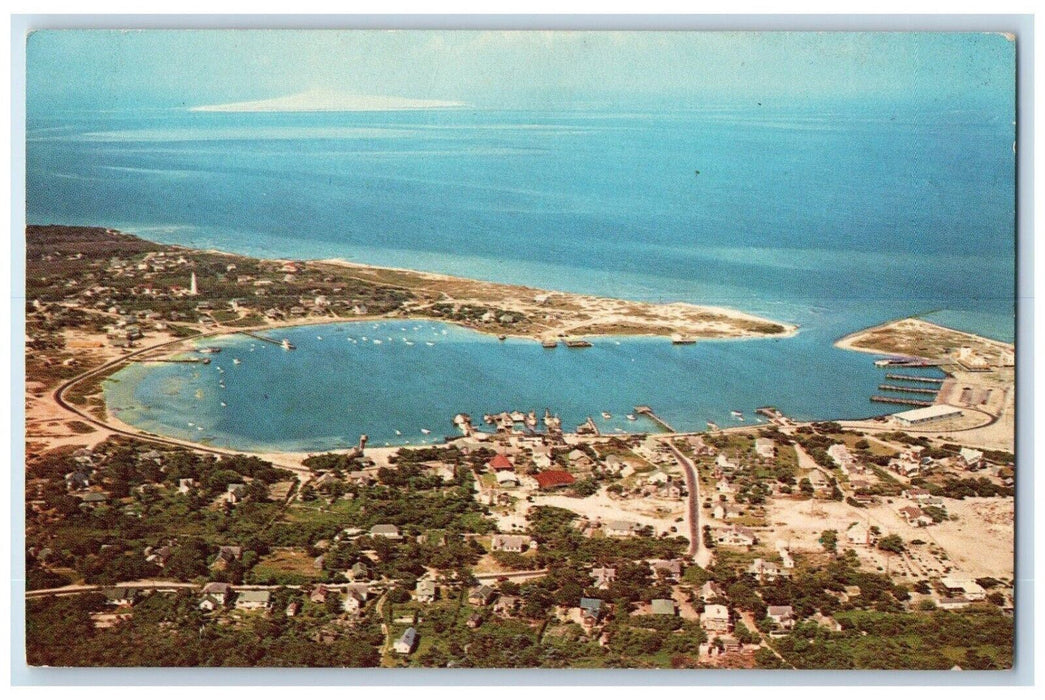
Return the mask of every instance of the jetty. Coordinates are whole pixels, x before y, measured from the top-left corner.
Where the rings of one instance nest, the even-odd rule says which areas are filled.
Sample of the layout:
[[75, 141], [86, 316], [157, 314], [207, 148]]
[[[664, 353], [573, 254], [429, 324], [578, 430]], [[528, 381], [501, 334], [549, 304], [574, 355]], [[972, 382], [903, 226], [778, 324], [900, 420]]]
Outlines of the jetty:
[[586, 340], [580, 339], [571, 339], [569, 340], [565, 340], [564, 343], [567, 348], [587, 348], [592, 347], [592, 343]]
[[185, 358], [181, 359], [165, 358], [137, 358], [130, 361], [141, 363], [152, 362], [164, 363], [187, 364], [200, 364], [207, 365], [212, 362], [211, 358]]
[[944, 378], [936, 378], [902, 374], [888, 373], [884, 376], [888, 379], [900, 380], [925, 383], [943, 384]]
[[258, 340], [278, 345], [282, 345], [283, 341], [260, 335], [246, 330], [239, 331], [239, 333], [250, 337]]
[[870, 401], [878, 403], [882, 403], [906, 405], [922, 407], [928, 407], [935, 404], [932, 402], [913, 399], [876, 395], [871, 395]]
[[644, 405], [640, 405], [633, 408], [633, 413], [646, 416], [660, 426], [666, 431], [672, 433], [677, 432], [673, 427], [657, 415], [650, 406]]
[[881, 390], [885, 391], [904, 392], [920, 394], [936, 395], [940, 389], [936, 388], [931, 389], [927, 388], [913, 387], [886, 384], [882, 384], [877, 387]]

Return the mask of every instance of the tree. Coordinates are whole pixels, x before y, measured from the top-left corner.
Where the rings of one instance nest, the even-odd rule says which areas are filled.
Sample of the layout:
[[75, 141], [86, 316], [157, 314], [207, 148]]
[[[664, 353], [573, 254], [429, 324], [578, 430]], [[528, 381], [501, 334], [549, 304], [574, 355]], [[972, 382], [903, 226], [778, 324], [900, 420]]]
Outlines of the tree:
[[895, 534], [891, 534], [883, 537], [877, 542], [877, 548], [884, 551], [898, 554], [904, 552], [904, 543], [901, 537]]
[[824, 530], [821, 534], [819, 541], [826, 551], [834, 553], [837, 551], [837, 530]]

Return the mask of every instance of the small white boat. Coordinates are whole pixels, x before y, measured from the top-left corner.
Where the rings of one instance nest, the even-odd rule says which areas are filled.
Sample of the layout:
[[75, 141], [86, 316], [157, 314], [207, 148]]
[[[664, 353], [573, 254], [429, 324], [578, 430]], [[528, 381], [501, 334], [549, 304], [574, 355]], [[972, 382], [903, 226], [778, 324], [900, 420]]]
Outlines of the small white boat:
[[732, 410], [731, 415], [736, 419], [740, 421], [744, 421], [744, 417], [742, 412], [737, 410]]
[[422, 428], [421, 431], [424, 435], [429, 435], [431, 432], [431, 430]]
[[234, 364], [237, 365], [241, 364], [243, 362], [238, 358], [234, 358], [233, 361]]
[[636, 416], [632, 414], [627, 414], [626, 418], [630, 421], [634, 421], [636, 420]]
[[601, 414], [603, 418], [607, 420], [612, 418], [612, 416], [609, 412], [605, 411], [604, 410]]
[[367, 336], [361, 336], [361, 338], [363, 341], [367, 341], [368, 340]]
[[433, 342], [429, 342], [427, 340], [425, 344], [428, 346], [433, 346], [436, 344]]
[[194, 427], [195, 425], [195, 423], [193, 422], [188, 422], [187, 425], [191, 427]]
[[321, 335], [317, 335], [316, 338], [318, 340], [323, 340], [323, 337]]
[[220, 404], [222, 407], [226, 407], [227, 406], [226, 402], [220, 402]]
[[383, 341], [382, 341], [378, 339], [374, 339], [373, 342], [373, 344], [382, 344]]
[[197, 430], [200, 431], [204, 430], [203, 429], [203, 427], [201, 426], [197, 426]]
[[281, 347], [285, 350], [293, 350], [297, 347], [291, 343], [290, 343], [289, 339], [284, 338], [281, 343]]
[[415, 344], [413, 341], [405, 340], [405, 344], [409, 346], [413, 346]]
[[401, 436], [402, 434], [400, 430], [396, 429], [395, 432], [395, 433], [397, 436]]

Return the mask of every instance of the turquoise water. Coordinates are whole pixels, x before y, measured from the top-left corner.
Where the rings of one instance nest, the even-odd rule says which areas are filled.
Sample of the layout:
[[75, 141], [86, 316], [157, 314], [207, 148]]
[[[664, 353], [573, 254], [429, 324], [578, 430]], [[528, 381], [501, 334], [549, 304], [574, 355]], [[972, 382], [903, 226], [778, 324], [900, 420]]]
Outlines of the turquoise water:
[[[27, 150], [28, 221], [119, 227], [158, 241], [271, 257], [348, 259], [549, 288], [653, 301], [686, 301], [731, 307], [800, 325], [798, 336], [781, 340], [709, 343], [680, 348], [645, 340], [599, 341], [591, 350], [571, 353], [447, 332], [455, 340], [430, 347], [391, 342], [355, 354], [326, 356], [331, 328], [301, 337], [297, 353], [256, 348], [252, 357], [272, 356], [258, 380], [270, 387], [268, 402], [248, 401], [234, 412], [211, 410], [206, 370], [173, 365], [126, 370], [110, 392], [131, 421], [151, 430], [187, 436], [188, 421], [198, 437], [240, 445], [323, 447], [353, 441], [363, 431], [379, 442], [445, 433], [452, 414], [550, 406], [571, 425], [604, 410], [616, 416], [646, 402], [679, 428], [729, 423], [728, 411], [772, 403], [801, 418], [858, 417], [883, 411], [866, 400], [881, 376], [865, 355], [835, 350], [831, 342], [848, 332], [910, 314], [1003, 340], [1013, 339], [1014, 167], [1012, 114], [1003, 110], [926, 104], [803, 104], [647, 113], [470, 111], [333, 114], [226, 114], [178, 111], [29, 114]], [[234, 391], [229, 365], [225, 392]]]
[[754, 409], [769, 402], [797, 418], [862, 417], [885, 411], [867, 402], [884, 373], [871, 367], [869, 356], [833, 349], [828, 352], [802, 337], [778, 340], [706, 342], [691, 346], [673, 346], [665, 338], [600, 338], [589, 349], [543, 348], [534, 341], [495, 338], [445, 323], [389, 321], [348, 323], [277, 330], [266, 334], [275, 339], [287, 338], [298, 348], [292, 351], [239, 334], [205, 342], [224, 348], [208, 365], [161, 364], [128, 366], [104, 385], [109, 404], [122, 420], [152, 432], [239, 449], [309, 451], [349, 447], [365, 432], [373, 444], [433, 444], [459, 432], [450, 423], [457, 412], [469, 412], [480, 429], [482, 414], [510, 410], [553, 410], [570, 430], [591, 416], [604, 433], [658, 430], [644, 417], [627, 420], [635, 405], [651, 404], [660, 416], [679, 431], [704, 430], [709, 419], [724, 427], [741, 424], [729, 411], [742, 410], [746, 422], [758, 422]]

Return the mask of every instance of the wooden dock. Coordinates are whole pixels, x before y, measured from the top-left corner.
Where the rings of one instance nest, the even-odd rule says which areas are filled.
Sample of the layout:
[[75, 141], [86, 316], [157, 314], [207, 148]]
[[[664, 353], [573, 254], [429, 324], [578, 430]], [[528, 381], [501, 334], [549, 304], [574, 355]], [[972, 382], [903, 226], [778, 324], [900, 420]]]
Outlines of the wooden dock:
[[871, 395], [870, 402], [906, 405], [921, 407], [926, 407], [934, 405], [934, 403], [929, 401], [924, 401], [913, 399], [875, 395]]
[[677, 432], [672, 426], [655, 414], [655, 413], [649, 405], [634, 406], [633, 413], [646, 416], [662, 427], [666, 431], [672, 433]]
[[255, 333], [248, 331], [243, 330], [238, 332], [242, 334], [258, 340], [270, 343], [277, 345], [282, 345], [282, 340], [278, 340], [271, 338], [259, 335]]
[[209, 358], [188, 358], [182, 359], [160, 358], [137, 358], [130, 361], [140, 363], [154, 362], [163, 363], [188, 364], [200, 364], [207, 365], [213, 361]]
[[899, 386], [886, 384], [882, 384], [878, 386], [878, 389], [886, 391], [905, 392], [930, 395], [936, 395], [939, 390], [938, 388], [930, 389], [926, 388]]
[[884, 376], [888, 379], [900, 380], [927, 383], [942, 384], [944, 380], [943, 378], [935, 378], [901, 374], [888, 373]]

